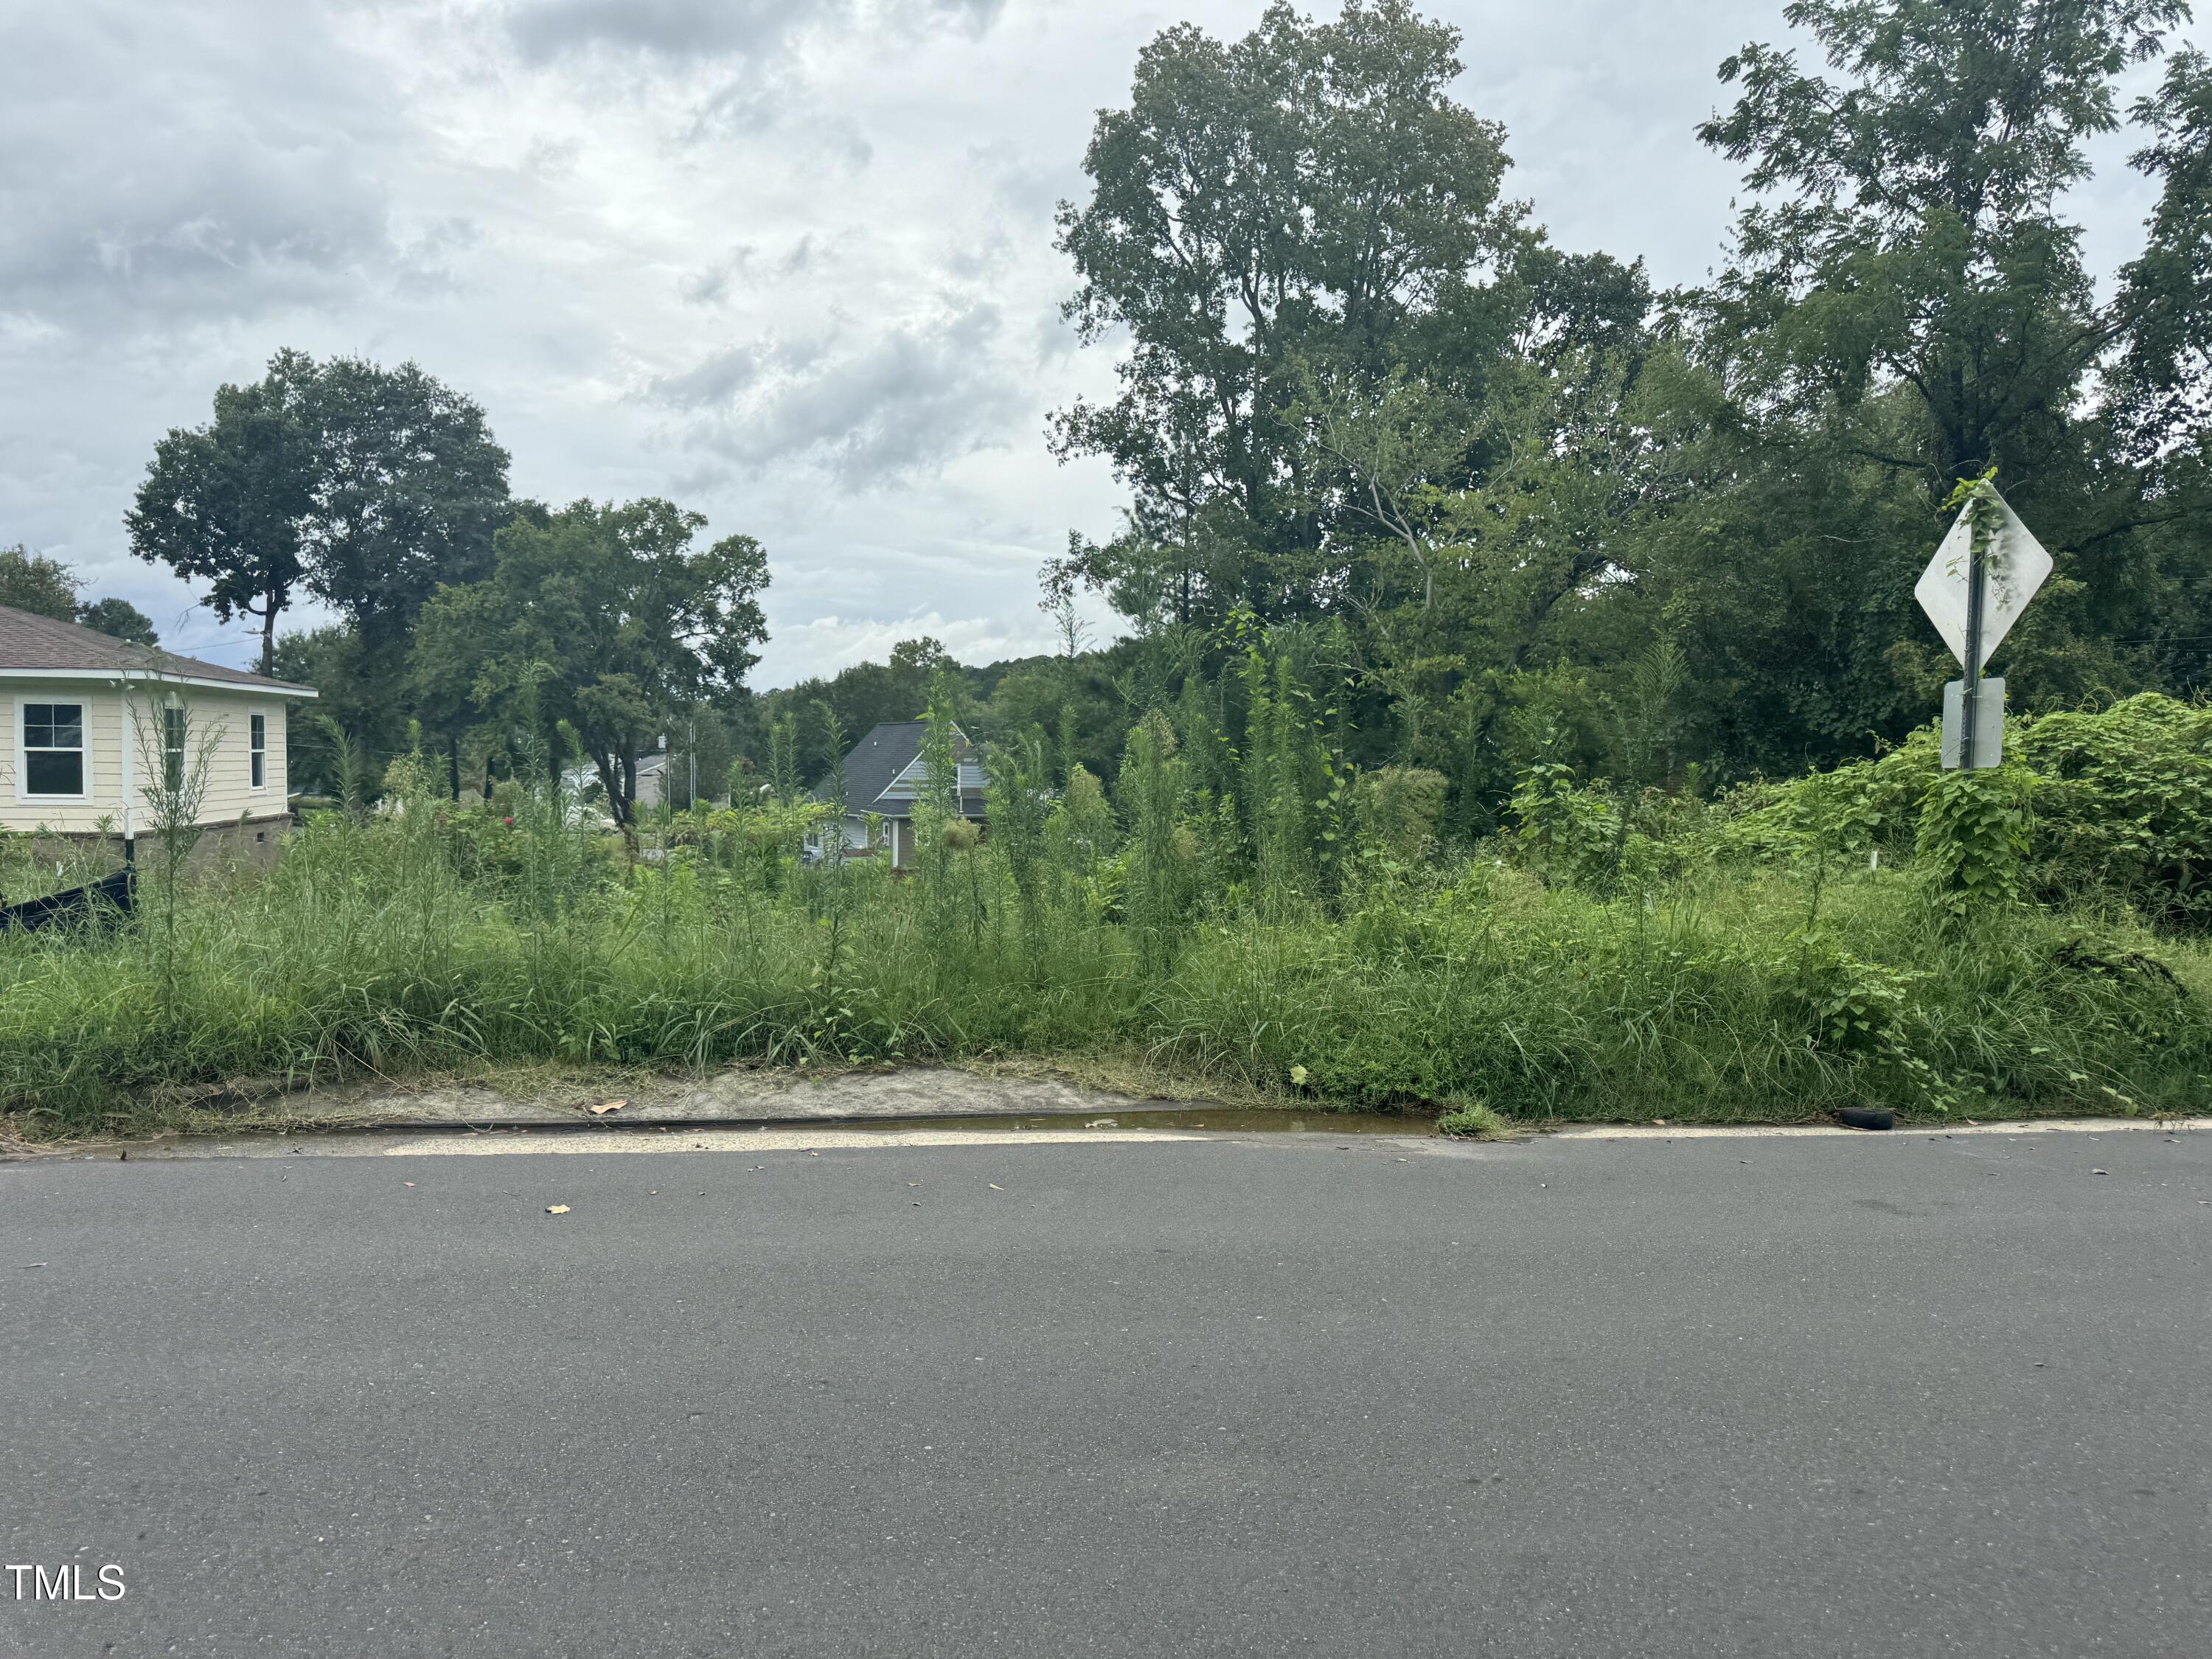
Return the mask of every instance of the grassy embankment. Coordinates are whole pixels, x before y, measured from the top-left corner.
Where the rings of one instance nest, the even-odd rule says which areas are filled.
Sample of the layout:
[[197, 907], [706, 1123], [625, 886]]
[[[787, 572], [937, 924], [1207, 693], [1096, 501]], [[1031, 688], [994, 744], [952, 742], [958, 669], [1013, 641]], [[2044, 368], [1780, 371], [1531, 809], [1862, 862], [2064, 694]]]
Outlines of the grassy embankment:
[[[34, 1138], [146, 1126], [191, 1086], [240, 1079], [408, 1076], [536, 1063], [677, 1068], [1038, 1056], [1115, 1064], [1307, 1103], [1438, 1110], [1482, 1104], [1514, 1120], [1796, 1121], [1842, 1104], [1887, 1103], [1912, 1116], [2101, 1112], [2179, 1113], [2201, 1106], [2212, 1068], [2212, 952], [2190, 937], [2157, 932], [2112, 897], [2084, 893], [2070, 908], [2008, 901], [1960, 920], [1939, 902], [1926, 864], [1868, 870], [1865, 859], [1652, 858], [1648, 837], [1613, 834], [1607, 870], [1579, 884], [1534, 854], [1540, 836], [1447, 860], [1387, 861], [1342, 876], [1324, 900], [1208, 896], [1194, 872], [1172, 909], [1139, 906], [1141, 837], [1103, 857], [1066, 836], [1041, 836], [1024, 896], [1006, 848], [952, 845], [917, 879], [893, 881], [878, 867], [805, 870], [791, 856], [790, 818], [716, 819], [646, 836], [647, 858], [634, 867], [545, 801], [523, 804], [519, 822], [423, 800], [401, 817], [327, 816], [295, 837], [276, 871], [147, 893], [140, 915], [114, 937], [0, 939], [0, 1104], [16, 1133]], [[1188, 839], [1164, 856], [1195, 872]]]

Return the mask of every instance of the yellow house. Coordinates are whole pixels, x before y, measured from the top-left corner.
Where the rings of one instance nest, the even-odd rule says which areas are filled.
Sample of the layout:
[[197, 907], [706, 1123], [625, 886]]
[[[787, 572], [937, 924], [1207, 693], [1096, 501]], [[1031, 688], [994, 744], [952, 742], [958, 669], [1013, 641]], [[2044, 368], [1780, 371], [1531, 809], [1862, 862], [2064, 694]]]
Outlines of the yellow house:
[[132, 644], [69, 623], [0, 605], [0, 711], [7, 735], [0, 748], [0, 826], [68, 835], [144, 833], [149, 828], [149, 793], [191, 773], [204, 780], [197, 818], [204, 826], [235, 827], [247, 845], [272, 843], [287, 815], [286, 732], [289, 706], [317, 695], [308, 688]]

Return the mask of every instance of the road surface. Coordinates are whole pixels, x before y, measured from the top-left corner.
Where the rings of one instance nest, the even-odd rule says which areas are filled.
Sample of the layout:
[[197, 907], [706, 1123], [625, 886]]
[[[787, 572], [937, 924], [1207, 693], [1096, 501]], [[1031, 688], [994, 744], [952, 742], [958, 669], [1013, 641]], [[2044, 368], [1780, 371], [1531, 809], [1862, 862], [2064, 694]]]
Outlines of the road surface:
[[[36, 1577], [0, 1574], [0, 1655], [1093, 1655], [2181, 1656], [2212, 1651], [2212, 1134], [2131, 1133], [1550, 1142], [1461, 1151], [1364, 1137], [690, 1152], [50, 1162], [0, 1167], [0, 1565], [79, 1565], [87, 1601], [40, 1601]], [[125, 1590], [101, 1601], [97, 1568], [112, 1564]]]

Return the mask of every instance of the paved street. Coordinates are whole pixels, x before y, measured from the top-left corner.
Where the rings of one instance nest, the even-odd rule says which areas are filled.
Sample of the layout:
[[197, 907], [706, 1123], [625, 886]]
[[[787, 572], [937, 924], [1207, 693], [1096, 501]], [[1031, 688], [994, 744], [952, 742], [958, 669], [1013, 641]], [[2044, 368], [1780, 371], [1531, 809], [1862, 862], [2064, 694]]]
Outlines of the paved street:
[[2212, 1627], [2212, 1134], [1552, 1142], [1466, 1150], [1311, 1135], [1169, 1143], [50, 1163], [0, 1166], [0, 1525], [7, 1564], [119, 1565], [125, 1596], [52, 1606], [0, 1594], [0, 1653], [13, 1655], [937, 1655], [2063, 1656], [2198, 1656]]

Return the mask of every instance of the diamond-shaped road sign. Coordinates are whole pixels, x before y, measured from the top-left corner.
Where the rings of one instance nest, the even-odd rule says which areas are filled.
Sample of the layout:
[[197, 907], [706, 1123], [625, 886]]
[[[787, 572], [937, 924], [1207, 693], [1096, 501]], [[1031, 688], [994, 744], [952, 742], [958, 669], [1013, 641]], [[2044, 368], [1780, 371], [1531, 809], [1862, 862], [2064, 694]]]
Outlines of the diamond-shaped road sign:
[[[2052, 558], [1990, 484], [1984, 495], [1997, 509], [2000, 520], [1987, 547], [1984, 559], [1980, 657], [1985, 663], [2053, 570]], [[1915, 597], [1953, 653], [1964, 665], [1967, 657], [1968, 569], [1971, 554], [1970, 513], [1961, 511], [1916, 586]]]

